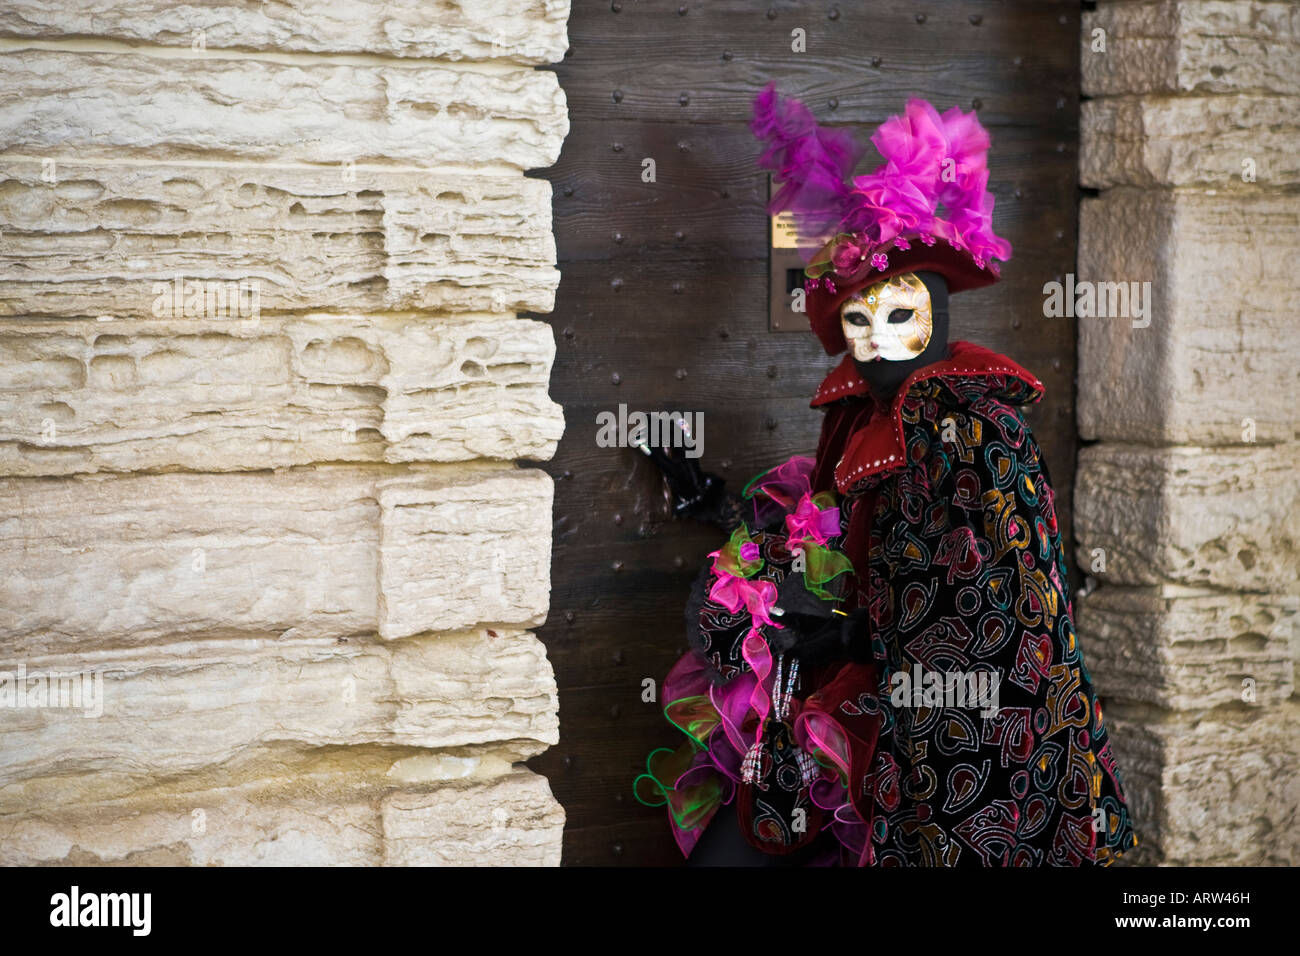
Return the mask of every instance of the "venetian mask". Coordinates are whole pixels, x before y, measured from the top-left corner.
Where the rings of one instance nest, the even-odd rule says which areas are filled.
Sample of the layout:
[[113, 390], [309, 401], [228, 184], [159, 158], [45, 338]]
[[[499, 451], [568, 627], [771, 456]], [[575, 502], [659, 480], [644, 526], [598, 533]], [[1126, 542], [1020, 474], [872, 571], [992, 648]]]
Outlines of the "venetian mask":
[[914, 273], [903, 273], [878, 282], [852, 295], [841, 306], [840, 313], [843, 333], [853, 357], [858, 362], [881, 361], [906, 361], [918, 357], [927, 347], [934, 332], [930, 293], [920, 278]]

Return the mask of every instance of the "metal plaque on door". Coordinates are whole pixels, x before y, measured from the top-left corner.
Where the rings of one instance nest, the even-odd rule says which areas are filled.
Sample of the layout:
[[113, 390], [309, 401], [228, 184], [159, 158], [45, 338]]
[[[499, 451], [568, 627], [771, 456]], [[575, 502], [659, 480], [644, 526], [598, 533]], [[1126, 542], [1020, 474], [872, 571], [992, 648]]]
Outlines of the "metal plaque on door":
[[[769, 216], [769, 330], [775, 332], [803, 332], [809, 328], [803, 311], [795, 311], [793, 293], [803, 285], [805, 263], [797, 248], [798, 237], [792, 213]], [[774, 190], [769, 176], [769, 199]]]

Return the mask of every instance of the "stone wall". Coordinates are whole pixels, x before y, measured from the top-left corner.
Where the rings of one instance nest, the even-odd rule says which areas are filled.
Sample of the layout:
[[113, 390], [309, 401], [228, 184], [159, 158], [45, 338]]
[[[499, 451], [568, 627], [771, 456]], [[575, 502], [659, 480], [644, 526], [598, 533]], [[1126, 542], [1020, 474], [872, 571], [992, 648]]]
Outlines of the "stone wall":
[[1103, 694], [1142, 845], [1134, 860], [1172, 864], [1299, 864], [1300, 855], [1300, 706], [1295, 687], [1300, 551], [1300, 450], [1296, 426], [1300, 356], [1300, 74], [1300, 4], [1255, 0], [1100, 1], [1083, 20], [1082, 183], [1100, 192], [1081, 207], [1079, 280], [1153, 283], [1150, 324], [1123, 318], [1079, 318], [1079, 424], [1083, 440], [1075, 506], [1079, 559], [1100, 584], [1079, 606], [1080, 637]]
[[[549, 184], [523, 172], [554, 163], [568, 127], [565, 99], [549, 64], [566, 49], [567, 0], [288, 0], [270, 6], [223, 0], [181, 6], [159, 0], [11, 0], [0, 14], [0, 670], [13, 675], [0, 694], [0, 863], [363, 864], [558, 864], [564, 815], [545, 781], [520, 764], [558, 740], [556, 685], [543, 647], [530, 631], [548, 614], [552, 485], [544, 471], [515, 464], [552, 456], [564, 424], [546, 390], [555, 345], [548, 325], [515, 314], [551, 310], [557, 285]], [[85, 677], [80, 707], [49, 707], [33, 674]]]

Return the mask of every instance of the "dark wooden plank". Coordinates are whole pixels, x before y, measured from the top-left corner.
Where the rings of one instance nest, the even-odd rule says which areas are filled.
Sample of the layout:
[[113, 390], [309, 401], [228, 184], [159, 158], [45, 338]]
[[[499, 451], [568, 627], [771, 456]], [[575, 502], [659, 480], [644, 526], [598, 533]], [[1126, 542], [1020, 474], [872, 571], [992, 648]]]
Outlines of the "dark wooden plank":
[[[978, 100], [991, 123], [1037, 127], [1053, 123], [1069, 129], [1078, 93], [1077, 66], [1080, 7], [1076, 4], [985, 0], [945, 0], [918, 5], [914, 0], [875, 0], [871, 3], [752, 3], [744, 0], [688, 4], [687, 16], [678, 15], [679, 3], [624, 2], [616, 14], [608, 4], [574, 14], [569, 27], [570, 54], [558, 68], [574, 119], [612, 118], [611, 108], [647, 121], [715, 122], [746, 113], [753, 92], [772, 80], [822, 113], [830, 109], [842, 122], [880, 122], [911, 94], [939, 103], [971, 105]], [[806, 31], [806, 52], [793, 52], [791, 30]], [[640, 55], [627, 56], [633, 43]], [[833, 5], [839, 19], [828, 19]]]
[[[561, 263], [583, 258], [619, 264], [649, 256], [659, 260], [707, 261], [715, 265], [735, 257], [766, 258], [767, 175], [754, 164], [761, 148], [743, 122], [692, 127], [684, 124], [646, 124], [619, 118], [572, 128], [557, 165], [544, 174], [555, 186], [554, 217]], [[990, 154], [990, 189], [996, 199], [995, 228], [1018, 249], [1051, 236], [1064, 224], [1061, 196], [1074, 194], [1077, 177], [1076, 135], [1046, 136], [1042, 130], [991, 126], [994, 147]], [[882, 160], [870, 149], [857, 171], [867, 173]], [[655, 160], [655, 182], [642, 181], [643, 160]], [[867, 142], [874, 124], [855, 125], [860, 139]]]
[[[669, 262], [647, 259], [614, 270], [600, 263], [566, 263], [560, 294], [562, 306], [573, 294], [572, 308], [558, 310], [551, 320], [557, 328], [557, 353], [554, 378], [564, 378], [564, 401], [605, 409], [624, 403], [630, 408], [717, 411], [757, 397], [792, 397], [807, 400], [839, 358], [827, 356], [812, 335], [768, 332], [764, 310], [748, 304], [766, 304], [766, 263], [761, 260], [732, 260], [719, 267], [709, 261]], [[1042, 285], [1063, 269], [1072, 268], [1058, 248], [1027, 246], [1004, 271], [1005, 280], [992, 287], [961, 294], [951, 299], [952, 338], [970, 340], [1009, 355], [1045, 381], [1048, 403], [1072, 405], [1073, 321], [1042, 316]]]

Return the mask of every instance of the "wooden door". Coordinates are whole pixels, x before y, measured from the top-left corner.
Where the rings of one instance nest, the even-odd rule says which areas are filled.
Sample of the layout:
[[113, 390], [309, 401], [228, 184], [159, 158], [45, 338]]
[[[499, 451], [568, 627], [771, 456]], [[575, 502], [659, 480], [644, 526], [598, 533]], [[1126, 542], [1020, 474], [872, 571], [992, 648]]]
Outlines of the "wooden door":
[[[680, 864], [664, 813], [637, 804], [630, 787], [651, 748], [681, 743], [656, 704], [641, 703], [642, 680], [660, 681], [685, 647], [681, 612], [691, 580], [723, 535], [714, 528], [669, 519], [660, 481], [647, 460], [631, 449], [597, 447], [597, 414], [606, 409], [703, 411], [705, 418], [703, 463], [738, 491], [753, 474], [790, 456], [815, 450], [820, 418], [807, 401], [832, 364], [811, 334], [768, 331], [767, 179], [753, 162], [759, 151], [747, 127], [753, 97], [770, 80], [811, 107], [823, 123], [852, 124], [863, 138], [915, 94], [939, 107], [975, 108], [992, 135], [990, 188], [996, 196], [995, 229], [1015, 247], [1000, 284], [952, 299], [952, 338], [972, 340], [1013, 357], [1045, 381], [1046, 400], [1028, 412], [1055, 481], [1067, 547], [1075, 453], [1073, 320], [1044, 318], [1042, 286], [1075, 270], [1080, 4], [1047, 0], [930, 0], [926, 2], [586, 2], [575, 2], [569, 26], [571, 49], [557, 69], [570, 106], [571, 130], [558, 165], [541, 173], [554, 184], [554, 223], [562, 278], [552, 322], [558, 347], [550, 394], [565, 407], [566, 433], [555, 459], [546, 466], [556, 479], [551, 615], [541, 631], [559, 683], [561, 741], [529, 765], [547, 776], [566, 813], [565, 864]], [[791, 51], [795, 29], [806, 32], [806, 52]], [[655, 182], [642, 181], [646, 158], [654, 160]], [[859, 171], [880, 161], [872, 151]]]

